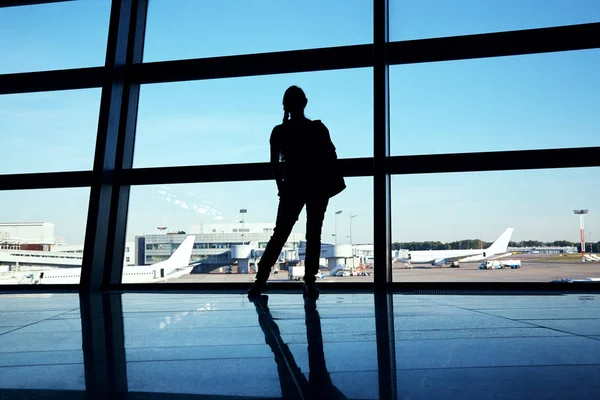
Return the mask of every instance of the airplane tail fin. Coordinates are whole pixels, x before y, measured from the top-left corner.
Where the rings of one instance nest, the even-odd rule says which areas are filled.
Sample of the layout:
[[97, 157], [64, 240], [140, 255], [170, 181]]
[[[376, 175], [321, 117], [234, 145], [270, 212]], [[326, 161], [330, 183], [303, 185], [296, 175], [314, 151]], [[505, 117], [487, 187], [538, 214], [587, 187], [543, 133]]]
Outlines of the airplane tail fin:
[[164, 261], [154, 264], [153, 267], [158, 268], [164, 269], [165, 276], [179, 268], [187, 267], [190, 263], [193, 247], [195, 239], [195, 235], [189, 235], [181, 244], [170, 257], [170, 258]]
[[511, 237], [513, 232], [513, 228], [508, 228], [501, 234], [491, 246], [486, 249], [485, 256], [487, 257], [507, 252], [507, 248]]

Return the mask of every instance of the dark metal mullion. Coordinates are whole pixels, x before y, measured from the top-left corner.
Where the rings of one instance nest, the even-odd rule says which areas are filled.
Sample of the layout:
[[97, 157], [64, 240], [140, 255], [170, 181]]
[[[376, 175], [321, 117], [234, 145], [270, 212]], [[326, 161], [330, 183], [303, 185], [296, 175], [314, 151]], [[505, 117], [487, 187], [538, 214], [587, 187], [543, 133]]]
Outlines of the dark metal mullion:
[[[133, 66], [132, 74], [137, 83], [153, 83], [249, 76], [369, 67], [373, 66], [371, 44], [325, 48], [182, 60], [146, 63]], [[387, 48], [389, 65], [518, 55], [600, 48], [600, 22], [575, 25], [481, 34], [390, 42]], [[111, 73], [104, 66], [61, 70], [6, 74], [0, 74], [0, 94], [6, 94], [101, 87], [106, 74]]]
[[106, 71], [105, 67], [91, 67], [89, 68], [82, 68], [22, 73], [0, 74], [0, 95], [37, 92], [97, 88], [102, 87], [105, 77]]
[[104, 294], [98, 293], [80, 293], [80, 313], [82, 333], [82, 343], [86, 388], [87, 393], [94, 395], [113, 393], [127, 393], [127, 372], [125, 348], [123, 315], [121, 294], [117, 293]]
[[25, 6], [38, 5], [48, 3], [57, 3], [61, 2], [72, 1], [73, 0], [3, 0], [0, 4], [0, 8], [9, 7]]
[[591, 49], [600, 47], [600, 23], [585, 24], [513, 31], [413, 40], [393, 42], [388, 45], [389, 64], [394, 65], [457, 60], [508, 56]]
[[169, 61], [155, 62], [141, 64], [133, 66], [133, 73], [137, 81], [143, 84], [227, 78], [290, 73], [359, 68], [372, 66], [372, 44], [346, 46], [251, 54]]
[[92, 184], [89, 206], [80, 285], [82, 291], [96, 291], [101, 289], [111, 259], [115, 226], [108, 224], [115, 212], [115, 208], [112, 203], [115, 178], [114, 174], [117, 163], [118, 140], [125, 92], [125, 68], [129, 45], [130, 16], [133, 12], [133, 0], [112, 0], [106, 60], [106, 78], [102, 91]]
[[[153, 83], [211, 79], [303, 72], [369, 67], [373, 65], [371, 44], [349, 46], [217, 57], [147, 63], [135, 66], [135, 76], [142, 83]], [[492, 33], [391, 42], [387, 48], [390, 65], [438, 61], [493, 57], [588, 49], [600, 47], [600, 23], [575, 25]]]
[[521, 170], [575, 168], [596, 167], [600, 166], [600, 147], [590, 147], [586, 148], [575, 148], [505, 151], [473, 153], [396, 156], [390, 157], [388, 167], [391, 174], [414, 174], [437, 173], [498, 171]]
[[[393, 175], [409, 174], [520, 170], [600, 167], [600, 147], [498, 151], [474, 153], [434, 154], [399, 156], [390, 156], [387, 163], [388, 172]], [[139, 185], [189, 183], [270, 180], [272, 176], [267, 163], [240, 164], [124, 169], [113, 179], [123, 185]], [[0, 191], [7, 190], [88, 187], [92, 185], [92, 171], [74, 171], [72, 172], [61, 172], [14, 174], [0, 175]], [[341, 159], [340, 163], [345, 177], [368, 177], [374, 174], [373, 157], [361, 158]]]
[[[392, 292], [397, 293], [413, 293], [417, 291], [427, 291], [466, 290], [474, 292], [505, 292], [514, 291], [531, 294], [535, 292], [570, 293], [583, 293], [591, 291], [600, 291], [600, 284], [593, 282], [520, 282], [513, 281], [497, 282], [414, 282], [403, 281], [392, 283]], [[175, 293], [186, 293], [192, 291], [197, 291], [221, 293], [228, 292], [244, 292], [247, 288], [247, 283], [237, 282], [214, 282], [174, 283], [168, 281], [160, 284], [160, 291]], [[2, 292], [13, 293], [79, 293], [79, 284], [70, 284], [18, 285], [2, 285]], [[367, 282], [344, 282], [342, 283], [330, 283], [321, 288], [321, 293], [372, 293], [373, 285]], [[116, 291], [126, 293], [156, 293], [159, 288], [156, 283], [141, 283], [139, 284], [115, 284], [107, 288], [108, 291]], [[302, 282], [287, 282], [273, 283], [273, 289], [282, 292], [298, 293], [302, 286]]]
[[373, 160], [374, 170], [374, 250], [375, 264], [374, 277], [375, 291], [381, 293], [387, 290], [391, 279], [391, 263], [390, 252], [391, 246], [390, 211], [390, 176], [387, 169], [387, 162], [390, 155], [389, 110], [389, 67], [387, 63], [387, 53], [386, 48], [388, 41], [388, 0], [374, 0], [374, 89], [374, 156]]
[[391, 285], [392, 281], [391, 246], [391, 209], [390, 176], [386, 166], [390, 153], [389, 106], [389, 68], [386, 49], [389, 39], [389, 0], [374, 0], [374, 52], [373, 69], [374, 79], [373, 83], [374, 101], [374, 180], [373, 184], [374, 188], [374, 287], [376, 323], [379, 399], [397, 399], [397, 389], [393, 310], [391, 313]]
[[[245, 164], [234, 164], [195, 166], [175, 167], [138, 168], [124, 171], [119, 175], [119, 179], [122, 184], [139, 185], [215, 182], [229, 182], [250, 181], [273, 180], [272, 173], [268, 163], [249, 163]], [[373, 176], [373, 158], [340, 159], [340, 163], [343, 174], [347, 177]]]
[[59, 172], [37, 173], [14, 174], [0, 175], [0, 191], [10, 190], [31, 189], [46, 189], [61, 188], [88, 187], [92, 185], [92, 171], [74, 171], [72, 172]]
[[115, 178], [112, 196], [112, 203], [113, 209], [110, 215], [109, 231], [114, 239], [112, 245], [108, 247], [109, 253], [108, 257], [110, 268], [105, 271], [104, 276], [103, 287], [121, 283], [123, 271], [127, 221], [130, 191], [130, 185], [118, 178], [123, 172], [132, 168], [140, 88], [140, 84], [133, 82], [131, 70], [134, 65], [142, 62], [148, 4], [148, 0], [133, 0], [132, 10], [129, 23], [129, 32], [125, 72], [124, 91], [121, 106], [121, 110], [116, 158]]

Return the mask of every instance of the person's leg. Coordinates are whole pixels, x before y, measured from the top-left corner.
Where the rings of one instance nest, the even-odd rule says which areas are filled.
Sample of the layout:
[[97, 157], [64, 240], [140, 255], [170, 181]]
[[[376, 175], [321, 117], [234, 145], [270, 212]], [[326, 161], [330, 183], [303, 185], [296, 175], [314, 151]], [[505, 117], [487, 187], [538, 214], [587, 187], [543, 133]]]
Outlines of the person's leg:
[[289, 236], [296, 221], [304, 205], [304, 201], [296, 197], [286, 196], [280, 197], [276, 221], [276, 225], [274, 231], [258, 264], [258, 272], [256, 276], [256, 281], [264, 282], [268, 279], [272, 267], [277, 260], [285, 243]]
[[313, 198], [308, 200], [306, 204], [307, 210], [306, 240], [305, 273], [304, 279], [306, 283], [314, 283], [316, 279], [315, 275], [319, 272], [319, 263], [321, 247], [321, 235], [323, 222], [329, 198]]

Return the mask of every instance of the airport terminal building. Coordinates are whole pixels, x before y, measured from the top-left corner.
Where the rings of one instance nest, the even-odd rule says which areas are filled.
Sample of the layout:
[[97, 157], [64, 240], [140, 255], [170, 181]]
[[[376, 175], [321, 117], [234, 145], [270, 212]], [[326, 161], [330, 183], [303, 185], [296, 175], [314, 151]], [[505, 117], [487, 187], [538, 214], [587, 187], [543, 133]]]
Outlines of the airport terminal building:
[[[232, 256], [231, 249], [236, 246], [249, 245], [254, 249], [259, 250], [265, 248], [273, 232], [274, 223], [220, 223], [218, 224], [204, 224], [192, 226], [192, 232], [179, 231], [162, 234], [139, 235], [135, 237], [135, 245], [136, 249], [135, 260], [135, 265], [148, 265], [166, 260], [188, 235], [195, 234], [195, 241], [191, 261], [196, 267], [192, 273], [226, 272], [227, 266], [233, 265], [235, 260]], [[300, 242], [304, 240], [304, 233], [292, 232], [282, 251], [280, 260], [297, 260]]]
[[[135, 237], [135, 265], [149, 265], [166, 260], [184, 240], [190, 234], [195, 235], [195, 241], [192, 253], [191, 262], [195, 267], [192, 273], [226, 273], [229, 266], [233, 266], [232, 272], [249, 273], [248, 269], [237, 269], [238, 260], [250, 260], [250, 264], [259, 259], [273, 232], [274, 223], [248, 223], [241, 227], [239, 223], [220, 223], [218, 224], [205, 224], [193, 226], [190, 232], [179, 231], [161, 234], [139, 235]], [[321, 252], [321, 265], [325, 265], [330, 269], [339, 264], [343, 264], [353, 267], [363, 264], [372, 264], [373, 256], [373, 244], [349, 245], [336, 245], [323, 242]], [[292, 232], [283, 248], [279, 258], [279, 262], [294, 264], [304, 259], [305, 243], [305, 233]]]

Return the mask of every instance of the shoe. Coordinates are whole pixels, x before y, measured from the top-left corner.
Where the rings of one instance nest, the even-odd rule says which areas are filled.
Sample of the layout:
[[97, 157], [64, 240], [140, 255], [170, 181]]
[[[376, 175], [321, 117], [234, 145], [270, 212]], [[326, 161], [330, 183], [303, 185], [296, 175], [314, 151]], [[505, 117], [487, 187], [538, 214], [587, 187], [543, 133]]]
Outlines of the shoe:
[[312, 298], [313, 299], [317, 299], [319, 296], [319, 290], [316, 285], [317, 284], [313, 282], [311, 283], [304, 283], [303, 288], [303, 293], [304, 297]]
[[267, 292], [268, 290], [268, 286], [266, 281], [260, 281], [256, 280], [251, 286], [249, 290], [248, 291], [248, 296], [253, 297], [257, 297], [261, 295], [261, 293]]

